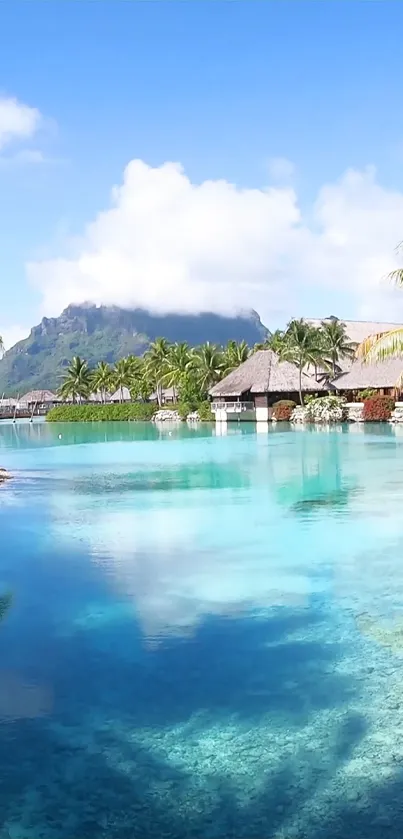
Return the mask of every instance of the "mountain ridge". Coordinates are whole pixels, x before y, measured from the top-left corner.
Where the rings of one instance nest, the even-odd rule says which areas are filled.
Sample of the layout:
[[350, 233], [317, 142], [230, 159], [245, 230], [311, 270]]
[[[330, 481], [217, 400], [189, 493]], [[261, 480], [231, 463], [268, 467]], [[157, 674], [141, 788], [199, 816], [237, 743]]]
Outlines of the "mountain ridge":
[[162, 336], [171, 342], [187, 341], [192, 347], [209, 340], [211, 343], [224, 344], [230, 339], [247, 341], [250, 346], [265, 339], [268, 332], [255, 311], [231, 317], [227, 317], [208, 312], [192, 315], [175, 314], [155, 315], [142, 309], [126, 309], [115, 306], [99, 306], [89, 303], [78, 305], [71, 304], [56, 318], [44, 318], [32, 328], [28, 337], [18, 342], [6, 352], [0, 362], [0, 395], [20, 395], [31, 389], [55, 389], [59, 386], [63, 371], [74, 355], [79, 355], [87, 360], [91, 367], [103, 360], [112, 364], [121, 357], [131, 354], [141, 355], [155, 338]]

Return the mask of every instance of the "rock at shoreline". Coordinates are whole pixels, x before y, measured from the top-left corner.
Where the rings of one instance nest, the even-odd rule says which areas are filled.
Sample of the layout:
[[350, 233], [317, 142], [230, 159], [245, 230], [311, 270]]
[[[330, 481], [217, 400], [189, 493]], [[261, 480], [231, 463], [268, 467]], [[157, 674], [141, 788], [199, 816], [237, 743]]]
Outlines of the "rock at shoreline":
[[154, 415], [152, 419], [153, 422], [172, 422], [179, 423], [183, 421], [179, 414], [176, 410], [166, 409], [162, 409], [157, 411]]

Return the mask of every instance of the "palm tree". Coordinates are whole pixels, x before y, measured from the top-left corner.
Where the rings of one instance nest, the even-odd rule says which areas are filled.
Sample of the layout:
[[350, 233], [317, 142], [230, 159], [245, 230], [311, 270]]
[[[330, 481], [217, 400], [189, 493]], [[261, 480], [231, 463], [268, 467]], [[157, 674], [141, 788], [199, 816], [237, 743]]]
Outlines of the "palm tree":
[[95, 394], [100, 393], [102, 404], [106, 404], [106, 393], [111, 388], [113, 377], [112, 369], [106, 362], [100, 361], [91, 375], [91, 388]]
[[321, 335], [323, 343], [323, 350], [325, 354], [329, 359], [331, 366], [333, 377], [335, 377], [338, 370], [339, 361], [345, 359], [354, 359], [356, 352], [357, 345], [349, 340], [346, 331], [346, 325], [334, 316], [325, 321], [321, 322]]
[[78, 398], [79, 402], [88, 397], [91, 387], [91, 377], [87, 362], [76, 355], [73, 359], [66, 371], [65, 377], [59, 391], [60, 396], [65, 399], [71, 398], [74, 404]]
[[159, 406], [161, 407], [162, 401], [162, 387], [164, 375], [166, 371], [166, 364], [170, 348], [168, 341], [164, 338], [160, 337], [155, 339], [155, 341], [151, 343], [145, 355], [145, 362], [148, 375], [155, 381], [156, 385], [157, 398]]
[[131, 389], [133, 382], [133, 363], [131, 357], [127, 358], [122, 358], [116, 362], [112, 371], [113, 383], [117, 390], [119, 390], [119, 400], [121, 404], [123, 401], [123, 389], [126, 388]]
[[155, 388], [155, 382], [149, 374], [143, 361], [141, 361], [141, 364], [132, 385], [132, 393], [136, 398], [140, 398], [144, 402], [148, 401]]
[[224, 368], [224, 359], [222, 350], [209, 342], [204, 343], [193, 351], [190, 369], [195, 372], [199, 379], [201, 390], [205, 393], [222, 377]]
[[[391, 357], [399, 357], [403, 355], [403, 327], [398, 328], [381, 333], [374, 334], [365, 339], [358, 347], [356, 351], [357, 357], [367, 362], [371, 362], [382, 361]], [[389, 273], [388, 278], [397, 288], [403, 288], [403, 268], [398, 268]], [[398, 252], [403, 249], [403, 241], [397, 247]]]
[[223, 356], [223, 375], [227, 375], [246, 361], [249, 356], [250, 352], [249, 346], [247, 344], [244, 340], [238, 343], [234, 340], [230, 340], [224, 349]]
[[267, 349], [271, 349], [274, 352], [280, 355], [284, 345], [285, 334], [283, 330], [278, 329], [273, 333], [269, 334], [264, 342], [255, 344], [254, 351]]
[[176, 400], [176, 393], [180, 386], [184, 376], [188, 372], [192, 358], [189, 346], [185, 341], [181, 343], [176, 343], [169, 348], [164, 367], [165, 371], [162, 378], [163, 383], [173, 388], [174, 400]]
[[304, 368], [310, 365], [317, 366], [324, 363], [323, 352], [323, 347], [321, 341], [321, 331], [307, 323], [302, 319], [290, 321], [285, 333], [283, 346], [279, 357], [296, 365], [299, 371], [299, 390], [300, 404], [303, 405], [302, 382], [302, 375]]

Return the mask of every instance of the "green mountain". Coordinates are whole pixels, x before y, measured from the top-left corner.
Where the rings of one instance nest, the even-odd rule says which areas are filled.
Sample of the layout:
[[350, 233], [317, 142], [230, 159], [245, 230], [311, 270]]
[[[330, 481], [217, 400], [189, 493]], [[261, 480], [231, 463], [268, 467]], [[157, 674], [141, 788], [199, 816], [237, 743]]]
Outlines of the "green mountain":
[[229, 339], [244, 340], [251, 345], [263, 340], [268, 333], [256, 312], [229, 318], [210, 313], [195, 315], [170, 314], [159, 316], [140, 309], [130, 310], [120, 308], [86, 304], [68, 306], [58, 318], [44, 318], [38, 326], [33, 327], [29, 336], [7, 351], [0, 361], [0, 395], [21, 395], [32, 389], [57, 389], [64, 370], [74, 355], [83, 356], [93, 367], [100, 359], [112, 363], [121, 357], [130, 354], [140, 355], [156, 337], [163, 336], [171, 342], [185, 341], [194, 346], [207, 341], [224, 345]]

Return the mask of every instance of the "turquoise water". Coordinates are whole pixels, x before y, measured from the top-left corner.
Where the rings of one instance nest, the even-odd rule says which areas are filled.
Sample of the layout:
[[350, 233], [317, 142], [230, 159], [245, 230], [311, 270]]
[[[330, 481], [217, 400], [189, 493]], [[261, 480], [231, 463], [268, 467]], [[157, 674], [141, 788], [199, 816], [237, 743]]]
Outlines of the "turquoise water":
[[227, 435], [217, 437], [214, 428], [172, 430], [129, 424], [82, 426], [37, 424], [0, 425], [0, 461], [16, 478], [0, 488], [0, 587], [14, 598], [0, 629], [0, 839], [89, 839], [267, 837], [274, 839], [382, 839], [403, 833], [403, 430], [388, 427], [294, 430], [278, 427], [257, 435], [253, 426], [229, 427]]

